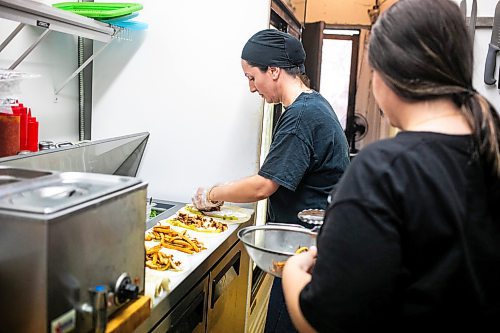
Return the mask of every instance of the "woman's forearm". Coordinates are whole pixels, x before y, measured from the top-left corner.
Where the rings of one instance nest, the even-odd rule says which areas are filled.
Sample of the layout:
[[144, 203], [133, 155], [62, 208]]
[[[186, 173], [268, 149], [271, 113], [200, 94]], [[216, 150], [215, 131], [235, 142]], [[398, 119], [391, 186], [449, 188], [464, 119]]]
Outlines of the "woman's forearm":
[[279, 186], [277, 183], [258, 175], [248, 177], [240, 180], [225, 184], [218, 185], [213, 188], [210, 193], [210, 200], [215, 201], [226, 201], [240, 203], [255, 202], [267, 198], [277, 190]]

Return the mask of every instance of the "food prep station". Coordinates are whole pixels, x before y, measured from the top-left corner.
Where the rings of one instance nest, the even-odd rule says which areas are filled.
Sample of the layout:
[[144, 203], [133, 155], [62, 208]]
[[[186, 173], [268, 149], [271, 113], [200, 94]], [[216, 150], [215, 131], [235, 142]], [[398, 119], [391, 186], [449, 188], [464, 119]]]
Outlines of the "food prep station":
[[[198, 253], [180, 256], [189, 260], [181, 272], [173, 272], [169, 271], [159, 272], [146, 268], [146, 289], [155, 288], [155, 284], [163, 277], [168, 278], [169, 290], [152, 299], [153, 304], [150, 317], [138, 328], [137, 332], [193, 331], [194, 332], [216, 331], [224, 329], [231, 331], [242, 331], [246, 308], [250, 264], [248, 256], [237, 236], [239, 230], [254, 223], [254, 214], [247, 222], [240, 224], [230, 224], [225, 232], [218, 233], [195, 233], [197, 238], [205, 243], [206, 249]], [[184, 203], [157, 200], [155, 208], [166, 209], [162, 213], [147, 222], [146, 230], [150, 229], [159, 222], [173, 215], [186, 204]], [[151, 279], [148, 286], [148, 274], [160, 279]]]
[[[227, 230], [217, 233], [188, 232], [204, 243], [206, 249], [198, 253], [179, 255], [183, 262], [181, 271], [156, 271], [145, 267], [145, 234], [148, 229], [176, 213], [185, 203], [155, 199], [156, 217], [146, 220], [147, 184], [135, 177], [147, 139], [147, 134], [143, 133], [37, 153], [28, 158], [24, 156], [2, 159], [0, 163], [0, 211], [2, 246], [0, 265], [9, 276], [2, 288], [5, 296], [0, 305], [6, 311], [15, 309], [11, 325], [4, 323], [4, 328], [11, 328], [21, 332], [52, 332], [64, 325], [74, 325], [73, 332], [99, 332], [107, 321], [125, 305], [130, 305], [136, 295], [152, 296], [149, 316], [136, 328], [135, 332], [187, 332], [244, 331], [250, 285], [250, 259], [236, 233], [244, 227], [254, 224], [254, 213], [244, 223], [229, 224]], [[163, 292], [155, 293], [159, 280], [162, 284]]]

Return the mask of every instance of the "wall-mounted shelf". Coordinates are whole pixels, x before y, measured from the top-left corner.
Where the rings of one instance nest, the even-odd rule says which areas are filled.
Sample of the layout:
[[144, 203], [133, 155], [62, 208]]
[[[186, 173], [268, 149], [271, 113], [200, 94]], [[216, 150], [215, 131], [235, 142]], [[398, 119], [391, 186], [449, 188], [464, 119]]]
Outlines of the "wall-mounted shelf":
[[0, 17], [25, 24], [44, 28], [50, 30], [57, 31], [103, 42], [110, 42], [116, 31], [107, 24], [82, 16], [41, 3], [29, 0], [0, 0]]
[[41, 3], [30, 0], [0, 0], [0, 18], [6, 19], [20, 23], [14, 30], [0, 45], [0, 53], [26, 25], [39, 27], [45, 30], [34, 42], [8, 69], [12, 70], [16, 68], [47, 35], [52, 31], [56, 31], [106, 43], [101, 48], [90, 57], [55, 90], [55, 96], [65, 87], [67, 83], [82, 71], [111, 41], [119, 31], [108, 24], [104, 23]]

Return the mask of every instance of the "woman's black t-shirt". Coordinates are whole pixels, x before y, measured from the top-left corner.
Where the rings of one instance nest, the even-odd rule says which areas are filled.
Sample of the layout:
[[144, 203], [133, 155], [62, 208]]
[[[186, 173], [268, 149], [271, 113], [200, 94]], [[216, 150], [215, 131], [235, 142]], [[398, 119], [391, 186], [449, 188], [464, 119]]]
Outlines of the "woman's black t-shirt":
[[269, 153], [266, 158], [258, 174], [272, 180], [280, 185], [277, 191], [269, 197], [268, 221], [287, 223], [300, 223], [297, 217], [297, 213], [304, 209], [326, 209], [328, 195], [338, 181], [349, 164], [348, 146], [346, 138], [341, 126], [332, 108], [325, 98], [315, 91], [308, 93], [303, 93], [288, 107], [277, 123]]
[[500, 201], [498, 177], [487, 175], [474, 156], [471, 136], [457, 136], [426, 132], [402, 132], [392, 139], [377, 142], [365, 148], [357, 156], [339, 184], [318, 239], [318, 256], [311, 281], [302, 291], [300, 297], [301, 310], [308, 321], [320, 332], [359, 332], [377, 329], [405, 332], [423, 329], [433, 331], [440, 329], [461, 331], [472, 328], [478, 329], [494, 322], [494, 331], [500, 331]]

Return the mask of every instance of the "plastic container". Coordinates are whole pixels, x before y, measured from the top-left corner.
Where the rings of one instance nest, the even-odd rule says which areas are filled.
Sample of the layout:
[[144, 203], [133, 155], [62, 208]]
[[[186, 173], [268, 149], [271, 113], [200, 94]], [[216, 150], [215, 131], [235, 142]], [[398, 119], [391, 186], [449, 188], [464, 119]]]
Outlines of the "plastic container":
[[143, 30], [147, 30], [148, 28], [148, 24], [143, 22], [126, 20], [124, 21], [117, 20], [113, 23], [109, 23], [111, 24], [118, 27], [130, 30], [138, 31]]
[[156, 206], [156, 203], [152, 202], [152, 200], [147, 200], [146, 203], [146, 223], [150, 218], [151, 220], [151, 214], [152, 208]]
[[144, 8], [143, 5], [138, 3], [119, 3], [91, 2], [62, 2], [53, 4], [53, 7], [72, 12], [84, 16], [96, 19], [109, 19], [129, 15]]
[[122, 16], [116, 18], [106, 19], [100, 19], [101, 22], [112, 24], [116, 22], [121, 22], [130, 20], [137, 17], [140, 14], [136, 12], [133, 13], [128, 15]]
[[20, 151], [20, 115], [14, 115], [0, 114], [0, 157], [10, 156], [15, 155]]
[[33, 78], [39, 77], [41, 75], [18, 72], [11, 70], [0, 69], [0, 99], [15, 99], [21, 93], [20, 84], [23, 80]]

